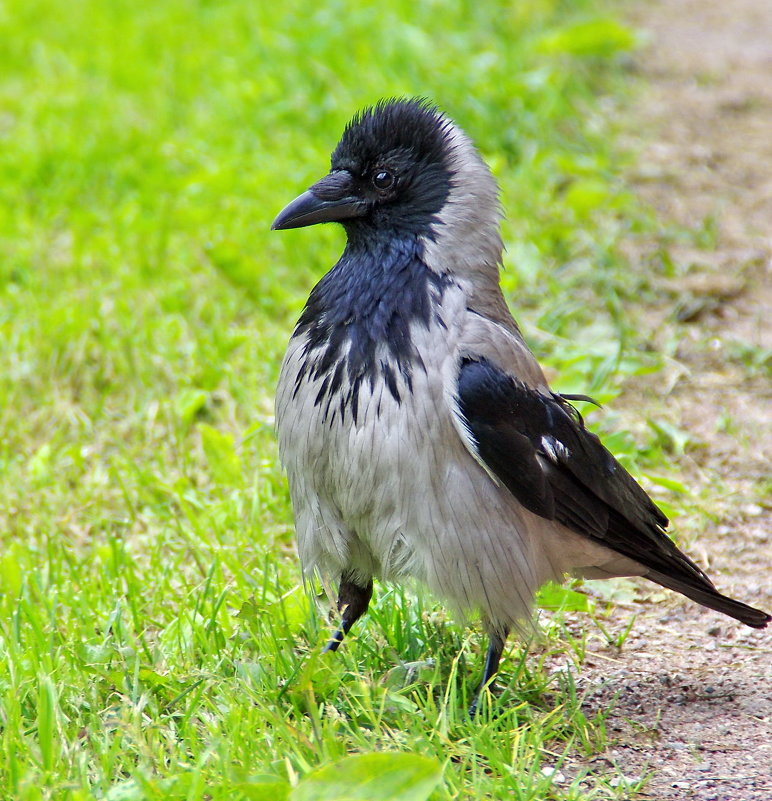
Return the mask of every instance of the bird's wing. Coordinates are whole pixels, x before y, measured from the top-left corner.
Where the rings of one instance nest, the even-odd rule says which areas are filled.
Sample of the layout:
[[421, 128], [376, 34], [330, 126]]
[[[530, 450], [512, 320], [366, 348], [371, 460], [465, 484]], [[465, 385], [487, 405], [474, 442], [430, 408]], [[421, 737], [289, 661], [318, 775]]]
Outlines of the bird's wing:
[[461, 362], [457, 383], [457, 395], [459, 412], [470, 434], [476, 458], [528, 509], [539, 516], [552, 520], [653, 570], [668, 575], [674, 572], [681, 578], [712, 588], [710, 581], [694, 563], [678, 550], [663, 531], [669, 521], [643, 490], [602, 444], [596, 435], [586, 429], [578, 412], [561, 396], [531, 387], [498, 367], [486, 358], [465, 357]]
[[664, 531], [669, 520], [592, 432], [586, 429], [580, 415], [566, 399], [543, 388], [529, 386], [484, 357], [462, 357], [457, 378], [457, 412], [469, 436], [464, 439], [476, 459], [531, 512], [558, 523], [648, 568], [645, 577], [756, 628], [764, 628], [770, 620], [770, 615], [719, 593], [705, 573], [673, 544]]
[[500, 320], [490, 318], [486, 313], [467, 307], [465, 323], [458, 351], [461, 356], [473, 359], [483, 357], [504, 368], [507, 372], [517, 376], [528, 387], [549, 392], [548, 384], [541, 367], [521, 336], [516, 324], [504, 306], [507, 315], [499, 314]]

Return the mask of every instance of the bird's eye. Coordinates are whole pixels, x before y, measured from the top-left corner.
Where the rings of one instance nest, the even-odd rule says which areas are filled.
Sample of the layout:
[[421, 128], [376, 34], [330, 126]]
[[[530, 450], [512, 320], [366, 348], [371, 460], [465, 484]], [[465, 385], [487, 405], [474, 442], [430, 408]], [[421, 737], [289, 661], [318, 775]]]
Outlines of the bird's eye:
[[372, 181], [375, 188], [382, 191], [391, 188], [395, 182], [395, 178], [393, 174], [386, 170], [379, 170], [373, 174]]

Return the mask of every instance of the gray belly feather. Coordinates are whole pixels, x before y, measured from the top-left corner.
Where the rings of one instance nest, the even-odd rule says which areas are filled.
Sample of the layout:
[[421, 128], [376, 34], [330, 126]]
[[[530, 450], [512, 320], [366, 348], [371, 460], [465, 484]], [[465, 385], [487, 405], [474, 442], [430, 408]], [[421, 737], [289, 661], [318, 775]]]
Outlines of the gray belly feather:
[[[306, 573], [317, 570], [334, 578], [347, 575], [363, 584], [373, 576], [388, 580], [409, 576], [420, 581], [462, 613], [479, 612], [488, 621], [501, 626], [515, 625], [528, 614], [534, 592], [544, 583], [579, 565], [604, 562], [589, 541], [526, 510], [475, 461], [454, 417], [458, 345], [442, 325], [417, 326], [411, 335], [424, 366], [413, 371], [409, 388], [401, 377], [397, 400], [381, 375], [360, 384], [357, 415], [335, 413], [316, 401], [320, 379], [303, 363], [309, 356], [302, 338], [293, 339], [283, 366], [277, 396], [277, 424], [280, 452], [288, 477], [296, 521], [299, 554]], [[299, 374], [307, 385], [295, 391]]]

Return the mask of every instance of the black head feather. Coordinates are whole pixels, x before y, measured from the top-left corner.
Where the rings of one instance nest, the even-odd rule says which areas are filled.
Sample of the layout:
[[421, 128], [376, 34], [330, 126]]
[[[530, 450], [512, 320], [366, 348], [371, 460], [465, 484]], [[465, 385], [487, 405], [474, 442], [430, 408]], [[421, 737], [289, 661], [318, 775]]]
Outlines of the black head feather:
[[[297, 392], [308, 375], [319, 381], [315, 404], [324, 404], [325, 418], [331, 421], [337, 412], [343, 417], [350, 412], [356, 424], [360, 388], [368, 382], [372, 389], [381, 378], [390, 396], [399, 404], [403, 393], [412, 392], [414, 371], [426, 369], [411, 339], [412, 326], [445, 325], [435, 308], [450, 282], [447, 274], [427, 268], [421, 236], [433, 237], [433, 227], [453, 185], [454, 129], [451, 122], [425, 99], [383, 101], [357, 114], [346, 128], [332, 156], [332, 172], [311, 188], [312, 202], [335, 203], [342, 197], [357, 215], [335, 219], [346, 227], [349, 242], [338, 264], [314, 287], [294, 334], [305, 337], [307, 360], [298, 376]], [[380, 182], [384, 172], [394, 180]], [[344, 398], [340, 408], [334, 404], [339, 397]]]
[[392, 98], [379, 101], [376, 105], [363, 109], [354, 116], [346, 126], [339, 142], [331, 157], [331, 169], [344, 169], [360, 172], [364, 166], [373, 166], [381, 160], [394, 157], [425, 163], [442, 163], [446, 157], [448, 135], [451, 129], [451, 122], [444, 117], [437, 107], [425, 98], [403, 99]]
[[[452, 161], [452, 124], [435, 106], [424, 98], [384, 100], [358, 113], [349, 123], [331, 157], [331, 170], [336, 171], [344, 170], [353, 177], [357, 194], [370, 200], [370, 212], [365, 218], [343, 223], [349, 231], [360, 227], [395, 228], [426, 234], [445, 203], [451, 188], [454, 172]], [[381, 187], [377, 179], [386, 173], [393, 181]]]

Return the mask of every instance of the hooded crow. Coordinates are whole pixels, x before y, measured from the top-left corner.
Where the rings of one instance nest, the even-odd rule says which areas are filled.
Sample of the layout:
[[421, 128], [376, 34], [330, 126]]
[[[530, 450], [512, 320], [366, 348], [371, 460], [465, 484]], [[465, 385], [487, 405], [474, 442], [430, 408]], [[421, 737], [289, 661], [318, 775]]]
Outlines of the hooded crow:
[[316, 571], [339, 580], [340, 627], [326, 647], [333, 652], [368, 607], [375, 577], [391, 582], [415, 577], [459, 613], [479, 615], [490, 639], [480, 690], [495, 676], [508, 633], [528, 620], [534, 594], [546, 581], [561, 581], [567, 574], [590, 578], [639, 575], [758, 629], [768, 625], [770, 615], [720, 594], [705, 573], [666, 536], [667, 518], [585, 424], [567, 397], [552, 391], [507, 307], [498, 281], [502, 254], [499, 195], [496, 182], [469, 138], [434, 106], [422, 99], [385, 100], [353, 117], [332, 155], [330, 172], [292, 202], [275, 218], [273, 229], [289, 229], [326, 222], [341, 222], [348, 237], [342, 257], [312, 290], [289, 344], [277, 388], [276, 421], [281, 459], [287, 471], [302, 564], [306, 574]]

